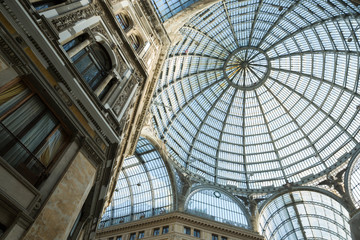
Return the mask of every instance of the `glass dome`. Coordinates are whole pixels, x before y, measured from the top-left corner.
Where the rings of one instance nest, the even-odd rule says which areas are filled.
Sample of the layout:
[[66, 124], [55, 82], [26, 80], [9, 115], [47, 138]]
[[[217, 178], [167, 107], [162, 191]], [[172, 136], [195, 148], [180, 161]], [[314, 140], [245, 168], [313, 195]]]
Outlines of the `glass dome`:
[[219, 2], [196, 15], [180, 29], [184, 39], [171, 48], [160, 77], [151, 109], [155, 126], [161, 138], [165, 141], [172, 159], [187, 174], [218, 184], [249, 192], [265, 192], [275, 190], [288, 182], [303, 184], [327, 173], [342, 162], [341, 157], [358, 145], [360, 120], [358, 115], [360, 108], [359, 87], [359, 9], [349, 1], [325, 0], [250, 0], [246, 1], [228, 0]]

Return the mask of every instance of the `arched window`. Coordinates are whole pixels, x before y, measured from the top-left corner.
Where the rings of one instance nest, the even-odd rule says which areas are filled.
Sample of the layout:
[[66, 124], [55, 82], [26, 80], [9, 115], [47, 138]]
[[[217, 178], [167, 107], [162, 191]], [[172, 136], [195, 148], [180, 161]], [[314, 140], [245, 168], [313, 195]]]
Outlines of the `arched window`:
[[140, 37], [134, 34], [130, 35], [130, 42], [132, 46], [135, 49], [133, 50], [137, 50], [139, 49], [141, 44], [141, 40]]
[[33, 5], [38, 11], [52, 7], [59, 4], [64, 3], [67, 1], [65, 0], [32, 0], [30, 1]]
[[233, 198], [229, 196], [225, 193], [217, 190], [207, 189], [197, 191], [189, 196], [186, 202], [186, 212], [202, 217], [204, 217], [212, 220], [229, 224], [245, 228], [249, 228], [249, 224], [247, 216], [245, 212], [246, 210], [241, 207], [240, 203], [235, 202]]
[[116, 14], [116, 18], [120, 24], [120, 25], [123, 30], [127, 30], [130, 26], [130, 20], [128, 16], [125, 14], [121, 13], [117, 15]]
[[44, 177], [45, 172], [52, 166], [54, 161], [65, 145], [67, 141], [67, 135], [59, 121], [44, 103], [37, 94], [30, 90], [21, 79], [16, 79], [0, 88], [0, 156], [10, 165], [32, 184], [37, 185]]
[[318, 192], [310, 191], [293, 191], [295, 192], [286, 193], [276, 198], [269, 203], [265, 207], [261, 212], [260, 221], [260, 225], [262, 229], [260, 233], [264, 235], [267, 240], [298, 239], [314, 239], [351, 240], [350, 227], [348, 223], [349, 219], [349, 212], [338, 202], [329, 196]]
[[140, 137], [136, 148], [135, 155], [124, 160], [121, 171], [118, 178], [112, 202], [105, 212], [99, 226], [100, 228], [153, 216], [168, 212], [173, 209], [173, 197], [171, 184], [166, 167], [159, 153], [151, 143], [147, 139]]
[[[105, 48], [101, 44], [97, 42], [93, 43], [89, 40], [87, 35], [83, 34], [74, 39], [67, 43], [63, 47], [68, 53], [72, 60], [76, 68], [84, 80], [93, 91], [96, 91], [96, 95], [103, 96], [107, 93], [103, 91], [109, 90], [110, 87], [107, 87], [111, 81], [111, 78], [105, 81], [105, 78], [107, 78], [112, 67], [111, 61], [110, 57]], [[102, 84], [103, 80], [107, 83]]]

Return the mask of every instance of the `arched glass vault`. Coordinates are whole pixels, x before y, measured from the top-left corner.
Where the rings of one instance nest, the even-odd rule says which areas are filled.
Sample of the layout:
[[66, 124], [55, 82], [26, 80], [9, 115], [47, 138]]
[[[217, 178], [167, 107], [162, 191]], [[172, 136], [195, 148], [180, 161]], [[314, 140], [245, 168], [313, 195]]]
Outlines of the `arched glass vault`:
[[99, 226], [101, 228], [149, 217], [166, 213], [173, 210], [174, 204], [174, 200], [173, 189], [168, 172], [165, 166], [164, 162], [159, 153], [151, 143], [146, 139], [141, 136], [138, 141], [134, 156], [125, 159], [122, 166], [111, 203], [107, 208], [103, 216]]
[[253, 192], [272, 192], [287, 183], [303, 184], [328, 173], [347, 159], [341, 157], [352, 150], [360, 142], [360, 124], [359, 59], [360, 10], [349, 1], [326, 0], [251, 0], [245, 1], [227, 0], [220, 1], [195, 16], [180, 29], [183, 39], [172, 47], [162, 70], [151, 109], [156, 130], [163, 139], [174, 162], [187, 174], [196, 176], [207, 182], [233, 187], [240, 191]]
[[260, 225], [262, 229], [262, 233], [267, 240], [314, 239], [351, 240], [349, 221], [349, 213], [337, 200], [325, 194], [315, 191], [301, 190], [297, 190], [278, 196], [273, 199], [262, 209], [260, 217]]
[[250, 217], [245, 207], [237, 200], [230, 194], [218, 189], [202, 187], [195, 190], [189, 194], [185, 203], [185, 211], [191, 214], [216, 221], [240, 227], [247, 228], [251, 228]]

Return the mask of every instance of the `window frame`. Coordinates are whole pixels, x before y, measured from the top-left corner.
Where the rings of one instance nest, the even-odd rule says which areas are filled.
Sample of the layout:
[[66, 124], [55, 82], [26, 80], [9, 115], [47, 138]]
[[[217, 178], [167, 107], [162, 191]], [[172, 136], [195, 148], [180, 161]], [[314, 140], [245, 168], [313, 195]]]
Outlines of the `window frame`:
[[153, 231], [153, 236], [159, 236], [160, 234], [160, 228], [154, 228]]
[[[82, 81], [81, 83], [95, 96], [95, 91], [102, 83], [113, 69], [113, 61], [111, 56], [112, 54], [106, 48], [101, 41], [95, 41], [86, 46], [79, 51], [73, 56], [69, 58], [75, 69]], [[84, 33], [68, 40], [62, 44], [63, 49], [68, 52], [83, 42], [91, 38], [88, 33]], [[102, 101], [109, 92], [113, 86], [117, 83], [116, 77], [113, 77], [104, 88], [96, 97], [101, 101]], [[106, 55], [105, 62], [109, 62], [111, 64], [109, 66], [102, 61], [98, 56], [97, 52], [101, 52]], [[91, 75], [95, 68], [97, 73], [91, 77], [91, 79], [87, 80], [86, 77]], [[88, 58], [87, 62], [80, 62], [86, 58]], [[83, 63], [84, 65], [83, 69], [79, 69]]]
[[138, 235], [137, 239], [141, 239], [145, 237], [145, 232], [144, 231], [140, 231], [138, 234]]
[[162, 234], [166, 234], [169, 233], [169, 226], [163, 226], [162, 229]]
[[217, 234], [212, 234], [212, 240], [218, 240], [219, 238]]
[[191, 235], [191, 228], [186, 226], [184, 226], [184, 234], [189, 235]]
[[136, 233], [130, 233], [129, 238], [129, 240], [136, 240]]
[[[29, 155], [26, 160], [20, 163], [21, 166], [13, 167], [3, 156], [2, 158], [7, 164], [19, 173], [25, 179], [30, 182], [33, 186], [37, 187], [45, 180], [58, 161], [65, 148], [69, 145], [71, 137], [71, 132], [61, 118], [59, 113], [49, 105], [48, 100], [41, 94], [37, 90], [31, 83], [35, 81], [35, 77], [30, 75], [16, 77], [0, 87], [0, 94], [17, 85], [20, 84], [25, 87], [25, 91], [29, 90], [29, 93], [25, 97], [5, 111], [0, 117], [0, 122], [6, 132], [10, 133], [14, 139], [10, 141], [20, 144]], [[44, 110], [26, 125], [21, 127], [19, 133], [15, 134], [11, 131], [3, 124], [3, 120], [7, 119], [26, 103], [33, 98], [38, 98], [38, 101], [44, 106]], [[28, 146], [21, 141], [21, 137], [32, 132], [29, 132], [36, 127], [37, 122], [46, 114], [48, 115], [56, 120], [56, 124], [52, 129], [38, 144], [32, 151], [28, 147]], [[64, 138], [60, 144], [56, 152], [47, 165], [42, 162], [37, 155], [42, 153], [40, 152], [42, 149], [54, 135], [59, 130]], [[34, 174], [35, 179], [31, 179], [31, 170], [25, 167], [25, 166], [33, 159], [45, 169], [37, 178]]]
[[201, 231], [198, 229], [194, 229], [193, 232], [193, 236], [199, 238], [201, 238]]

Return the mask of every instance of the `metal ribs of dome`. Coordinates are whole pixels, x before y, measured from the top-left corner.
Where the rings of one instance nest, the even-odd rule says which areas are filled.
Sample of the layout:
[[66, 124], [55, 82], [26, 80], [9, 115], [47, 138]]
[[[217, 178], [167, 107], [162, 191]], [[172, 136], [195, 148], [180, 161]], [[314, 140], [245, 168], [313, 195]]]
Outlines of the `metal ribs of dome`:
[[224, 69], [223, 69], [225, 78], [232, 87], [237, 88], [243, 90], [252, 90], [260, 86], [265, 82], [269, 75], [271, 66], [269, 58], [266, 53], [262, 50], [254, 47], [242, 47], [231, 53], [227, 59], [224, 64]]
[[[162, 71], [151, 109], [156, 129], [162, 139], [166, 140], [167, 148], [174, 162], [188, 174], [210, 182], [248, 192], [272, 191], [288, 183], [303, 184], [328, 173], [346, 160], [345, 153], [349, 152], [357, 145], [360, 138], [359, 128], [360, 122], [358, 115], [360, 100], [358, 85], [359, 79], [359, 10], [348, 1], [326, 0], [251, 0], [245, 1], [229, 0], [220, 2], [193, 17], [181, 30], [184, 38], [171, 49]], [[240, 58], [236, 66], [239, 71], [252, 67], [256, 75], [249, 69], [247, 76], [237, 79], [227, 71], [234, 55], [243, 53], [244, 49], [256, 51], [261, 55], [255, 64]]]

